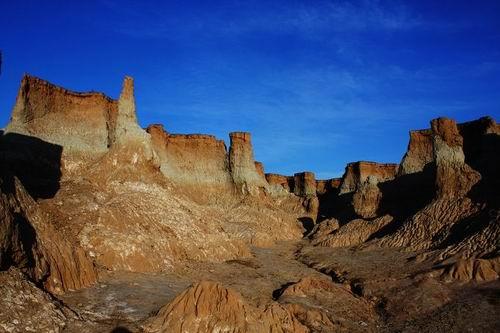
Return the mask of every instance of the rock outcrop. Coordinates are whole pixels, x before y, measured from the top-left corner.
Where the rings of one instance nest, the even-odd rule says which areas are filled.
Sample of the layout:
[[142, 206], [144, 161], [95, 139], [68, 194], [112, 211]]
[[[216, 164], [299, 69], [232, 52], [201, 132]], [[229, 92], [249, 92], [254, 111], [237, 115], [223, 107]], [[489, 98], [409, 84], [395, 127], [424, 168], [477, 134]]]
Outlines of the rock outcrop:
[[294, 173], [294, 180], [293, 191], [295, 195], [303, 197], [309, 197], [316, 196], [316, 181], [314, 173], [310, 172], [303, 172], [299, 173]]
[[204, 186], [203, 191], [207, 191], [207, 187], [213, 187], [217, 190], [222, 191], [227, 190], [231, 187], [232, 181], [229, 169], [229, 162], [226, 147], [223, 140], [217, 140], [214, 136], [208, 135], [193, 134], [189, 135], [171, 134], [167, 133], [161, 125], [150, 125], [147, 130], [151, 135], [154, 149], [159, 156], [161, 172], [168, 178], [177, 183], [189, 186]]
[[399, 166], [398, 175], [403, 175], [417, 173], [423, 171], [426, 165], [430, 163], [434, 160], [433, 155], [433, 144], [432, 131], [427, 129], [423, 130], [410, 131], [410, 138], [407, 150]]
[[10, 122], [6, 128], [6, 133], [13, 132], [36, 137], [48, 142], [63, 146], [70, 152], [80, 153], [86, 156], [105, 153], [115, 139], [115, 132], [118, 113], [118, 102], [100, 93], [93, 92], [83, 93], [76, 93], [56, 86], [46, 81], [31, 76], [25, 75], [22, 80]]
[[203, 281], [188, 288], [171, 302], [160, 309], [156, 315], [150, 319], [144, 326], [145, 332], [190, 332], [194, 333], [217, 332], [238, 332], [245, 333], [274, 332], [279, 333], [306, 332], [310, 331], [304, 326], [288, 311], [278, 304], [274, 304], [264, 309], [260, 309], [248, 304], [238, 293], [217, 283], [208, 281]]
[[278, 174], [266, 173], [265, 177], [269, 185], [269, 190], [272, 194], [277, 196], [282, 195], [286, 195], [291, 193], [291, 189], [293, 189], [293, 177], [286, 176]]
[[264, 166], [262, 162], [256, 161], [255, 162], [255, 167], [257, 172], [261, 177], [265, 179], [265, 175]]
[[398, 166], [397, 164], [383, 163], [361, 161], [359, 162], [349, 163], [346, 167], [340, 187], [340, 194], [354, 192], [360, 184], [364, 183], [370, 175], [377, 178], [378, 182], [384, 182], [395, 178]]
[[388, 215], [374, 219], [373, 221], [369, 221], [362, 219], [356, 219], [351, 221], [338, 229], [333, 229], [333, 231], [329, 233], [324, 233], [314, 237], [313, 244], [322, 246], [335, 247], [346, 247], [358, 245], [370, 239], [371, 236], [392, 222], [393, 218]]
[[36, 287], [33, 283], [29, 282], [19, 270], [11, 267], [8, 271], [0, 271], [0, 331], [13, 333], [30, 332], [62, 332], [66, 325], [68, 319], [67, 312], [63, 307], [52, 299], [49, 295]]
[[341, 183], [341, 178], [331, 178], [333, 179], [322, 180], [318, 180], [316, 181], [316, 185], [317, 195], [319, 196], [324, 195], [333, 191], [338, 191], [339, 188]]
[[437, 197], [440, 198], [444, 197], [457, 198], [465, 196], [469, 191], [480, 179], [480, 174], [465, 163], [465, 156], [463, 150], [463, 139], [459, 132], [455, 121], [447, 118], [438, 118], [431, 122], [433, 137], [434, 158], [436, 165], [436, 177]]
[[376, 216], [379, 205], [382, 198], [382, 193], [378, 187], [378, 179], [374, 176], [370, 175], [364, 182], [359, 185], [355, 193], [354, 193], [352, 202], [355, 213], [363, 218], [372, 218]]
[[2, 224], [0, 228], [0, 267], [4, 269], [13, 266], [20, 268], [35, 282], [42, 284], [45, 288], [53, 293], [59, 294], [69, 290], [75, 290], [91, 285], [97, 281], [97, 273], [92, 261], [79, 245], [67, 239], [58, 232], [50, 219], [49, 215], [40, 208], [24, 189], [20, 181], [16, 178], [9, 179], [5, 177], [1, 180], [2, 190], [0, 197], [0, 209], [2, 213]]
[[260, 188], [266, 188], [268, 185], [264, 176], [257, 170], [253, 154], [253, 149], [251, 143], [251, 137], [250, 133], [244, 132], [231, 132], [230, 137], [229, 165], [232, 178], [234, 183], [241, 192], [246, 193], [257, 193]]

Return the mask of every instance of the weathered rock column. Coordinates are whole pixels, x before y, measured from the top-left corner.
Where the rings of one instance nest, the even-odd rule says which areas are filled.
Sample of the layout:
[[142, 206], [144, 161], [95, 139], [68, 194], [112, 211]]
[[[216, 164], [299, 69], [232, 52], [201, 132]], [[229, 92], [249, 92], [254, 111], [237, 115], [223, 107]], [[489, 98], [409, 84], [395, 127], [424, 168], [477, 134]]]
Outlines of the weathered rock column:
[[263, 176], [257, 170], [255, 163], [251, 141], [251, 134], [247, 132], [233, 132], [229, 134], [230, 136], [230, 141], [229, 160], [231, 175], [236, 186], [240, 190], [244, 193], [257, 194], [259, 188], [267, 188], [267, 182]]

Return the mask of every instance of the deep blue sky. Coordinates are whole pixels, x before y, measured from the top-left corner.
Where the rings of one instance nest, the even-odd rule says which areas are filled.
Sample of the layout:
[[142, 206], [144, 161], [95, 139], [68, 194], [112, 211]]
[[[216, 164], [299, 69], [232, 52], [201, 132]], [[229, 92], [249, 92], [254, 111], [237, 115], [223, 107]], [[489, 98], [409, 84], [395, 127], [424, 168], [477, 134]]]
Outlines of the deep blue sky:
[[228, 131], [242, 130], [252, 132], [256, 158], [264, 162], [267, 172], [291, 173], [304, 170], [314, 171], [321, 178], [341, 175], [347, 162], [359, 160], [399, 162], [408, 143], [408, 130], [427, 127], [431, 118], [445, 115], [464, 122], [488, 114], [500, 121], [500, 1], [295, 1], [167, 1], [163, 4], [144, 1], [16, 1], [0, 0], [0, 47], [3, 51], [3, 66], [0, 78], [0, 127], [7, 124], [22, 74], [26, 72], [71, 89], [80, 91], [97, 90], [117, 98], [125, 73], [135, 78], [138, 116], [143, 127], [151, 123], [163, 123], [168, 131], [180, 133], [209, 133], [226, 140]]

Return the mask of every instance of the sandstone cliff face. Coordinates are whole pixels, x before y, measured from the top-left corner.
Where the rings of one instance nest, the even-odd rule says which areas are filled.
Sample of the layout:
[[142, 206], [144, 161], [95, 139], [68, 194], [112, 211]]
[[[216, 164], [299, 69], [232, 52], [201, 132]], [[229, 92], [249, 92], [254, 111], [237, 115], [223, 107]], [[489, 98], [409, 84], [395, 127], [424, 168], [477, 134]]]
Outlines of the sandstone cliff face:
[[257, 172], [261, 177], [265, 179], [265, 175], [264, 166], [262, 162], [256, 161], [255, 162], [255, 167]]
[[376, 177], [378, 182], [382, 182], [393, 179], [396, 175], [398, 164], [386, 164], [371, 162], [360, 161], [360, 162], [349, 163], [346, 167], [345, 173], [344, 173], [340, 187], [340, 194], [354, 192], [359, 184], [363, 183], [367, 180], [368, 176]]
[[316, 183], [317, 195], [320, 196], [328, 193], [329, 192], [337, 190], [340, 186], [341, 182], [341, 178], [331, 178], [333, 179], [321, 180], [317, 180]]
[[87, 167], [110, 151], [114, 154], [112, 158], [116, 163], [131, 164], [144, 163], [155, 158], [150, 146], [150, 140], [148, 135], [137, 123], [135, 105], [133, 81], [129, 76], [124, 79], [123, 87], [119, 100], [114, 100], [101, 93], [92, 92], [86, 93], [78, 93], [67, 90], [40, 79], [29, 76], [25, 76], [22, 80], [10, 122], [6, 128], [6, 133], [15, 133], [38, 138], [50, 143], [64, 147], [61, 164], [63, 175], [77, 173], [83, 167]]
[[423, 171], [425, 166], [434, 160], [433, 153], [433, 145], [432, 130], [417, 130], [415, 131], [410, 131], [410, 139], [407, 150], [400, 164], [398, 172], [399, 175], [403, 175], [415, 173]]
[[86, 155], [93, 155], [106, 152], [113, 141], [118, 111], [118, 103], [103, 94], [94, 92], [84, 93], [76, 93], [56, 86], [46, 81], [30, 76], [24, 76], [22, 80], [10, 122], [5, 132], [14, 132], [27, 135], [35, 136], [48, 142], [61, 145], [71, 152], [77, 152]]
[[355, 213], [363, 218], [372, 218], [376, 216], [379, 205], [382, 198], [382, 193], [378, 187], [378, 179], [374, 176], [370, 175], [364, 182], [359, 185], [356, 191], [353, 196], [352, 202]]
[[265, 177], [269, 185], [269, 190], [272, 195], [280, 196], [278, 195], [286, 195], [290, 194], [291, 190], [293, 187], [293, 177], [286, 176], [277, 174], [267, 173]]
[[221, 191], [228, 190], [232, 182], [229, 170], [229, 164], [226, 147], [223, 140], [217, 140], [214, 136], [193, 134], [194, 135], [186, 135], [170, 134], [166, 132], [161, 125], [153, 125], [148, 127], [147, 131], [152, 137], [153, 146], [160, 159], [160, 169], [163, 174], [174, 182], [186, 185], [198, 185], [212, 186]]
[[255, 193], [260, 188], [267, 188], [267, 183], [264, 177], [257, 171], [253, 155], [253, 149], [251, 143], [251, 137], [250, 133], [244, 132], [231, 132], [230, 137], [229, 164], [232, 178], [235, 184], [242, 192]]
[[438, 198], [443, 197], [462, 197], [468, 193], [472, 186], [476, 184], [481, 178], [480, 174], [465, 163], [465, 156], [463, 150], [463, 139], [458, 130], [456, 122], [450, 119], [444, 118], [439, 118], [432, 121], [431, 124], [433, 135], [434, 158], [436, 165], [436, 180], [437, 194]]
[[295, 195], [303, 197], [309, 197], [316, 196], [316, 182], [314, 173], [310, 172], [303, 172], [294, 174], [294, 183], [293, 190]]

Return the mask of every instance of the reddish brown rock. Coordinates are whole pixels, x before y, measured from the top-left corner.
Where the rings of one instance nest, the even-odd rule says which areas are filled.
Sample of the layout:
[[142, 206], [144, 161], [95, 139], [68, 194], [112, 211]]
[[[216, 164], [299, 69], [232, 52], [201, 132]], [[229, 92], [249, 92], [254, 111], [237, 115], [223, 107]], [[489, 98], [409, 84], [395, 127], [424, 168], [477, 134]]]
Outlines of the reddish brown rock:
[[352, 292], [349, 286], [336, 283], [325, 277], [321, 278], [314, 276], [307, 276], [294, 283], [291, 283], [282, 291], [279, 300], [288, 304], [287, 308], [304, 324], [314, 332], [360, 332], [375, 331], [378, 321], [378, 317], [372, 305], [366, 299], [357, 297]]
[[93, 155], [106, 152], [108, 148], [114, 140], [115, 136], [116, 121], [118, 112], [118, 102], [98, 92], [77, 93], [56, 86], [46, 81], [26, 75], [22, 80], [10, 122], [5, 131], [35, 136], [48, 142], [61, 145], [71, 152], [79, 152], [89, 155]]
[[472, 281], [479, 282], [490, 281], [497, 280], [500, 276], [500, 257], [493, 257], [495, 258], [481, 259], [470, 258], [466, 259], [461, 259], [445, 268], [440, 270], [442, 279], [449, 281], [455, 281], [453, 280], [468, 282]]
[[293, 177], [286, 176], [277, 174], [267, 173], [265, 177], [269, 185], [269, 190], [272, 195], [280, 196], [278, 195], [286, 195], [290, 194], [293, 187]]
[[165, 131], [161, 125], [150, 125], [147, 130], [151, 135], [154, 149], [158, 155], [160, 160], [160, 169], [165, 176], [174, 182], [185, 185], [201, 185], [210, 186], [220, 190], [228, 189], [231, 185], [231, 178], [229, 170], [227, 151], [223, 140], [218, 140], [213, 136], [209, 135], [193, 134], [186, 135], [176, 134], [170, 134]]
[[265, 178], [260, 175], [256, 168], [254, 159], [250, 133], [244, 132], [232, 132], [230, 135], [229, 163], [231, 175], [234, 183], [244, 193], [251, 193], [255, 194], [259, 188], [266, 188], [268, 184]]
[[480, 174], [465, 163], [465, 156], [463, 150], [463, 139], [459, 132], [455, 121], [447, 118], [439, 118], [432, 121], [431, 124], [433, 135], [434, 157], [436, 165], [436, 184], [438, 197], [463, 197], [481, 178]]
[[255, 161], [255, 167], [257, 171], [257, 172], [261, 177], [265, 179], [265, 175], [263, 163], [258, 161]]
[[303, 172], [294, 174], [294, 182], [293, 191], [295, 195], [305, 197], [309, 197], [316, 196], [316, 182], [314, 173], [310, 172]]
[[392, 222], [393, 218], [389, 214], [375, 219], [373, 221], [369, 221], [361, 219], [355, 219], [342, 226], [337, 230], [324, 236], [315, 237], [314, 243], [321, 246], [336, 247], [347, 247], [361, 244], [369, 239], [375, 233]]
[[345, 172], [342, 178], [342, 182], [340, 186], [340, 194], [353, 192], [356, 190], [357, 186], [365, 182], [369, 175], [376, 177], [378, 182], [382, 182], [394, 179], [396, 174], [398, 165], [397, 164], [383, 163], [361, 161], [359, 162], [349, 163], [346, 167]]
[[380, 190], [378, 186], [378, 181], [376, 177], [370, 175], [363, 183], [359, 185], [353, 196], [352, 203], [355, 213], [363, 218], [372, 218], [376, 216], [382, 196], [382, 192]]
[[340, 186], [341, 182], [341, 178], [331, 178], [333, 179], [321, 180], [317, 180], [316, 183], [317, 194], [318, 196], [323, 195], [334, 190], [337, 190]]
[[262, 310], [246, 303], [239, 294], [231, 289], [226, 288], [215, 282], [204, 281], [192, 286], [176, 297], [173, 301], [161, 308], [157, 314], [144, 325], [145, 332], [170, 332], [175, 333], [190, 332], [194, 333], [225, 332], [255, 333], [266, 332], [308, 332], [307, 328], [302, 325], [289, 311], [277, 304], [271, 305]]
[[398, 175], [405, 175], [423, 171], [426, 165], [434, 160], [433, 151], [433, 146], [432, 131], [427, 129], [423, 130], [410, 131], [410, 139], [407, 150], [399, 166]]
[[[89, 286], [97, 281], [97, 273], [91, 260], [78, 244], [68, 239], [53, 226], [48, 215], [40, 209], [37, 203], [31, 198], [16, 177], [11, 184], [13, 193], [0, 193], [0, 202], [2, 214], [2, 227], [0, 227], [0, 267], [16, 266], [23, 270], [33, 281], [43, 284], [46, 289], [56, 294]], [[3, 179], [4, 186], [7, 180]]]

